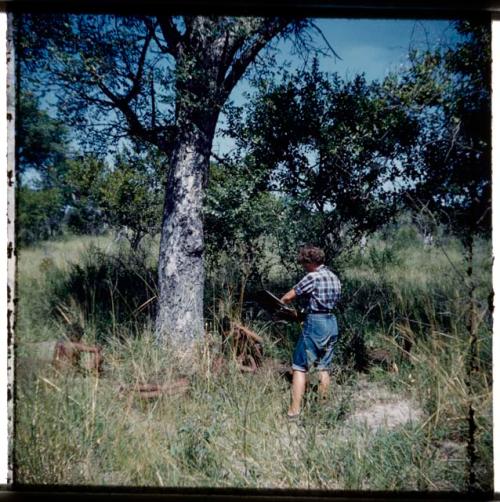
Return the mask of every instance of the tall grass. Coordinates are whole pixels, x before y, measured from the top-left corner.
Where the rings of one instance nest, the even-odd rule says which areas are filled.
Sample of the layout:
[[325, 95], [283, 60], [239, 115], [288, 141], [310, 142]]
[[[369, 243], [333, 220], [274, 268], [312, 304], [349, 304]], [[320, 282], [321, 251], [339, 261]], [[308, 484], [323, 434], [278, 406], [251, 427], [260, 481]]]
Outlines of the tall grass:
[[[151, 331], [151, 312], [131, 319], [117, 295], [112, 298], [121, 305], [105, 318], [106, 297], [98, 297], [99, 281], [89, 281], [90, 273], [105, 265], [104, 282], [118, 270], [123, 277], [137, 273], [146, 278], [148, 295], [154, 280], [143, 273], [154, 265], [140, 265], [103, 241], [96, 251], [78, 240], [50, 246], [53, 262], [44, 270], [45, 250], [33, 249], [21, 252], [19, 272], [21, 302], [17, 339], [15, 458], [18, 484], [110, 485], [171, 487], [190, 486], [276, 488], [315, 488], [333, 490], [463, 490], [467, 489], [467, 413], [471, 397], [467, 390], [467, 359], [469, 343], [463, 311], [465, 294], [453, 266], [464, 269], [457, 243], [447, 244], [447, 257], [439, 250], [400, 244], [389, 252], [385, 242], [375, 242], [372, 252], [347, 258], [341, 270], [345, 292], [340, 324], [343, 335], [338, 344], [333, 382], [326, 406], [319, 405], [312, 390], [307, 391], [301, 421], [290, 424], [285, 417], [289, 399], [289, 385], [268, 363], [255, 374], [241, 373], [230, 355], [222, 373], [210, 372], [213, 360], [222, 354], [218, 326], [224, 314], [247, 323], [263, 337], [266, 358], [288, 361], [300, 328], [242, 314], [237, 286], [219, 288], [215, 282], [207, 295], [207, 338], [199, 344], [199, 370], [189, 377], [189, 392], [145, 400], [131, 390], [135, 384], [159, 382], [167, 386], [183, 374], [172, 348], [157, 347]], [[475, 376], [473, 403], [477, 416], [476, 451], [479, 460], [475, 466], [481, 490], [492, 488], [491, 347], [491, 326], [486, 297], [490, 289], [488, 246], [485, 242], [477, 250], [480, 369]], [[103, 343], [104, 371], [100, 377], [83, 371], [58, 371], [49, 364], [50, 353], [40, 356], [40, 342], [57, 339], [66, 328], [52, 313], [53, 301], [64, 302], [85, 317], [84, 340]], [[367, 347], [382, 347], [391, 353], [400, 371], [393, 373], [374, 367], [367, 375], [354, 371], [352, 340], [360, 335]], [[384, 405], [395, 410], [401, 402], [411, 402], [419, 411], [413, 421], [392, 426], [371, 427], [354, 418]], [[75, 294], [76, 279], [94, 293], [95, 303], [87, 303], [88, 296]], [[73, 265], [64, 263], [62, 256], [86, 248]], [[145, 298], [127, 293], [127, 300], [135, 310]], [[311, 374], [310, 390], [317, 384], [317, 375]], [[411, 349], [407, 350], [401, 340], [411, 340]]]

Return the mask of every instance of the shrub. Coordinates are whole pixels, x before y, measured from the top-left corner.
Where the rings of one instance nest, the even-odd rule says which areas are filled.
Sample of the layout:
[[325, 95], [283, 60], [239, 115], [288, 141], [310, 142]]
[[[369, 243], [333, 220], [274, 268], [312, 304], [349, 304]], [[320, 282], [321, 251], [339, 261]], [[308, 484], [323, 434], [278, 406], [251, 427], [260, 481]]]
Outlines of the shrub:
[[98, 338], [103, 337], [111, 329], [114, 334], [119, 325], [127, 325], [131, 326], [142, 325], [154, 316], [156, 288], [156, 268], [147, 265], [144, 256], [119, 252], [110, 255], [92, 245], [81, 256], [79, 262], [71, 264], [67, 271], [59, 268], [50, 270], [47, 277], [49, 302], [52, 313], [57, 305], [74, 303], [81, 309], [87, 321], [95, 326]]

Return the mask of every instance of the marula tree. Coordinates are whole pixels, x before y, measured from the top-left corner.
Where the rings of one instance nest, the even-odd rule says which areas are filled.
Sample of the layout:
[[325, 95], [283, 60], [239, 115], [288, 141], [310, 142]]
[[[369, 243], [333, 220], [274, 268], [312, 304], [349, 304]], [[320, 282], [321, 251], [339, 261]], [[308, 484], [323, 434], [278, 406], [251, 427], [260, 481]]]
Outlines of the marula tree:
[[167, 179], [162, 223], [158, 274], [159, 292], [156, 326], [158, 338], [163, 342], [170, 339], [177, 345], [188, 345], [203, 335], [203, 286], [204, 280], [202, 202], [214, 134], [221, 109], [235, 86], [263, 48], [275, 37], [300, 34], [311, 22], [281, 18], [178, 16], [120, 16], [77, 15], [39, 16], [23, 15], [18, 18], [18, 46], [21, 63], [21, 73], [39, 79], [45, 90], [52, 91], [65, 118], [70, 124], [85, 130], [88, 143], [95, 150], [96, 146], [131, 138], [153, 144], [171, 160], [164, 168]]

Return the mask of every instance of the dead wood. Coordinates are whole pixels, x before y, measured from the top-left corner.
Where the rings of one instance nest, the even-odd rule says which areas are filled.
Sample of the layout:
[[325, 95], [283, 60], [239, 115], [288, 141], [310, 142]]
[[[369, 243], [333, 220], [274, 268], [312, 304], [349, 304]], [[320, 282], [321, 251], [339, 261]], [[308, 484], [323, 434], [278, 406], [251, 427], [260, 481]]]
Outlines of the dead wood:
[[188, 391], [190, 383], [187, 378], [181, 378], [172, 382], [162, 383], [148, 383], [136, 384], [128, 386], [120, 386], [118, 391], [121, 396], [135, 396], [141, 399], [147, 400], [165, 396], [184, 395]]
[[395, 362], [392, 355], [388, 350], [379, 348], [373, 349], [367, 349], [366, 355], [369, 366], [380, 366], [387, 371], [392, 372], [397, 372], [399, 371], [398, 367]]
[[[241, 371], [253, 373], [262, 365], [263, 355], [263, 338], [250, 329], [238, 323], [232, 322], [226, 317], [223, 322], [224, 329], [221, 334], [222, 340], [221, 352], [225, 355], [230, 355], [236, 358], [237, 365]], [[219, 366], [225, 364], [221, 361], [216, 361]], [[218, 366], [215, 370], [219, 371]]]
[[[87, 345], [80, 342], [59, 339], [55, 345], [52, 363], [58, 370], [71, 369], [82, 369], [99, 373], [102, 373], [102, 363], [103, 361], [100, 347]], [[87, 361], [82, 361], [82, 354], [89, 353], [90, 357]]]

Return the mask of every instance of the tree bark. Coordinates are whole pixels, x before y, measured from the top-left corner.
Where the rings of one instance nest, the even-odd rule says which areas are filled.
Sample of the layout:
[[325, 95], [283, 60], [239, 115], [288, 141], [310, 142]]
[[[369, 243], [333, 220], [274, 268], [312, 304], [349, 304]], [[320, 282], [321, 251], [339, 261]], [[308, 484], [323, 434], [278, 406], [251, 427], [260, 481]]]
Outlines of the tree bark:
[[208, 176], [209, 161], [216, 124], [222, 106], [248, 66], [268, 41], [285, 29], [289, 22], [281, 19], [273, 19], [256, 22], [250, 18], [227, 25], [208, 17], [196, 17], [185, 20], [186, 30], [182, 35], [170, 18], [158, 19], [170, 53], [176, 58], [176, 133], [166, 189], [159, 258], [159, 291], [156, 325], [157, 340], [162, 344], [169, 342], [181, 354], [190, 355], [195, 341], [201, 339], [204, 333], [203, 306], [204, 273], [203, 252], [204, 247], [202, 213], [203, 189]]
[[190, 132], [180, 134], [173, 151], [169, 177], [167, 183], [160, 246], [158, 272], [159, 294], [156, 321], [156, 335], [159, 342], [163, 344], [170, 340], [177, 349], [188, 350], [195, 341], [203, 336], [203, 298], [204, 274], [203, 251], [204, 247], [202, 213], [203, 191], [204, 180], [208, 169], [213, 133], [193, 130], [192, 124], [181, 124], [178, 129]]

